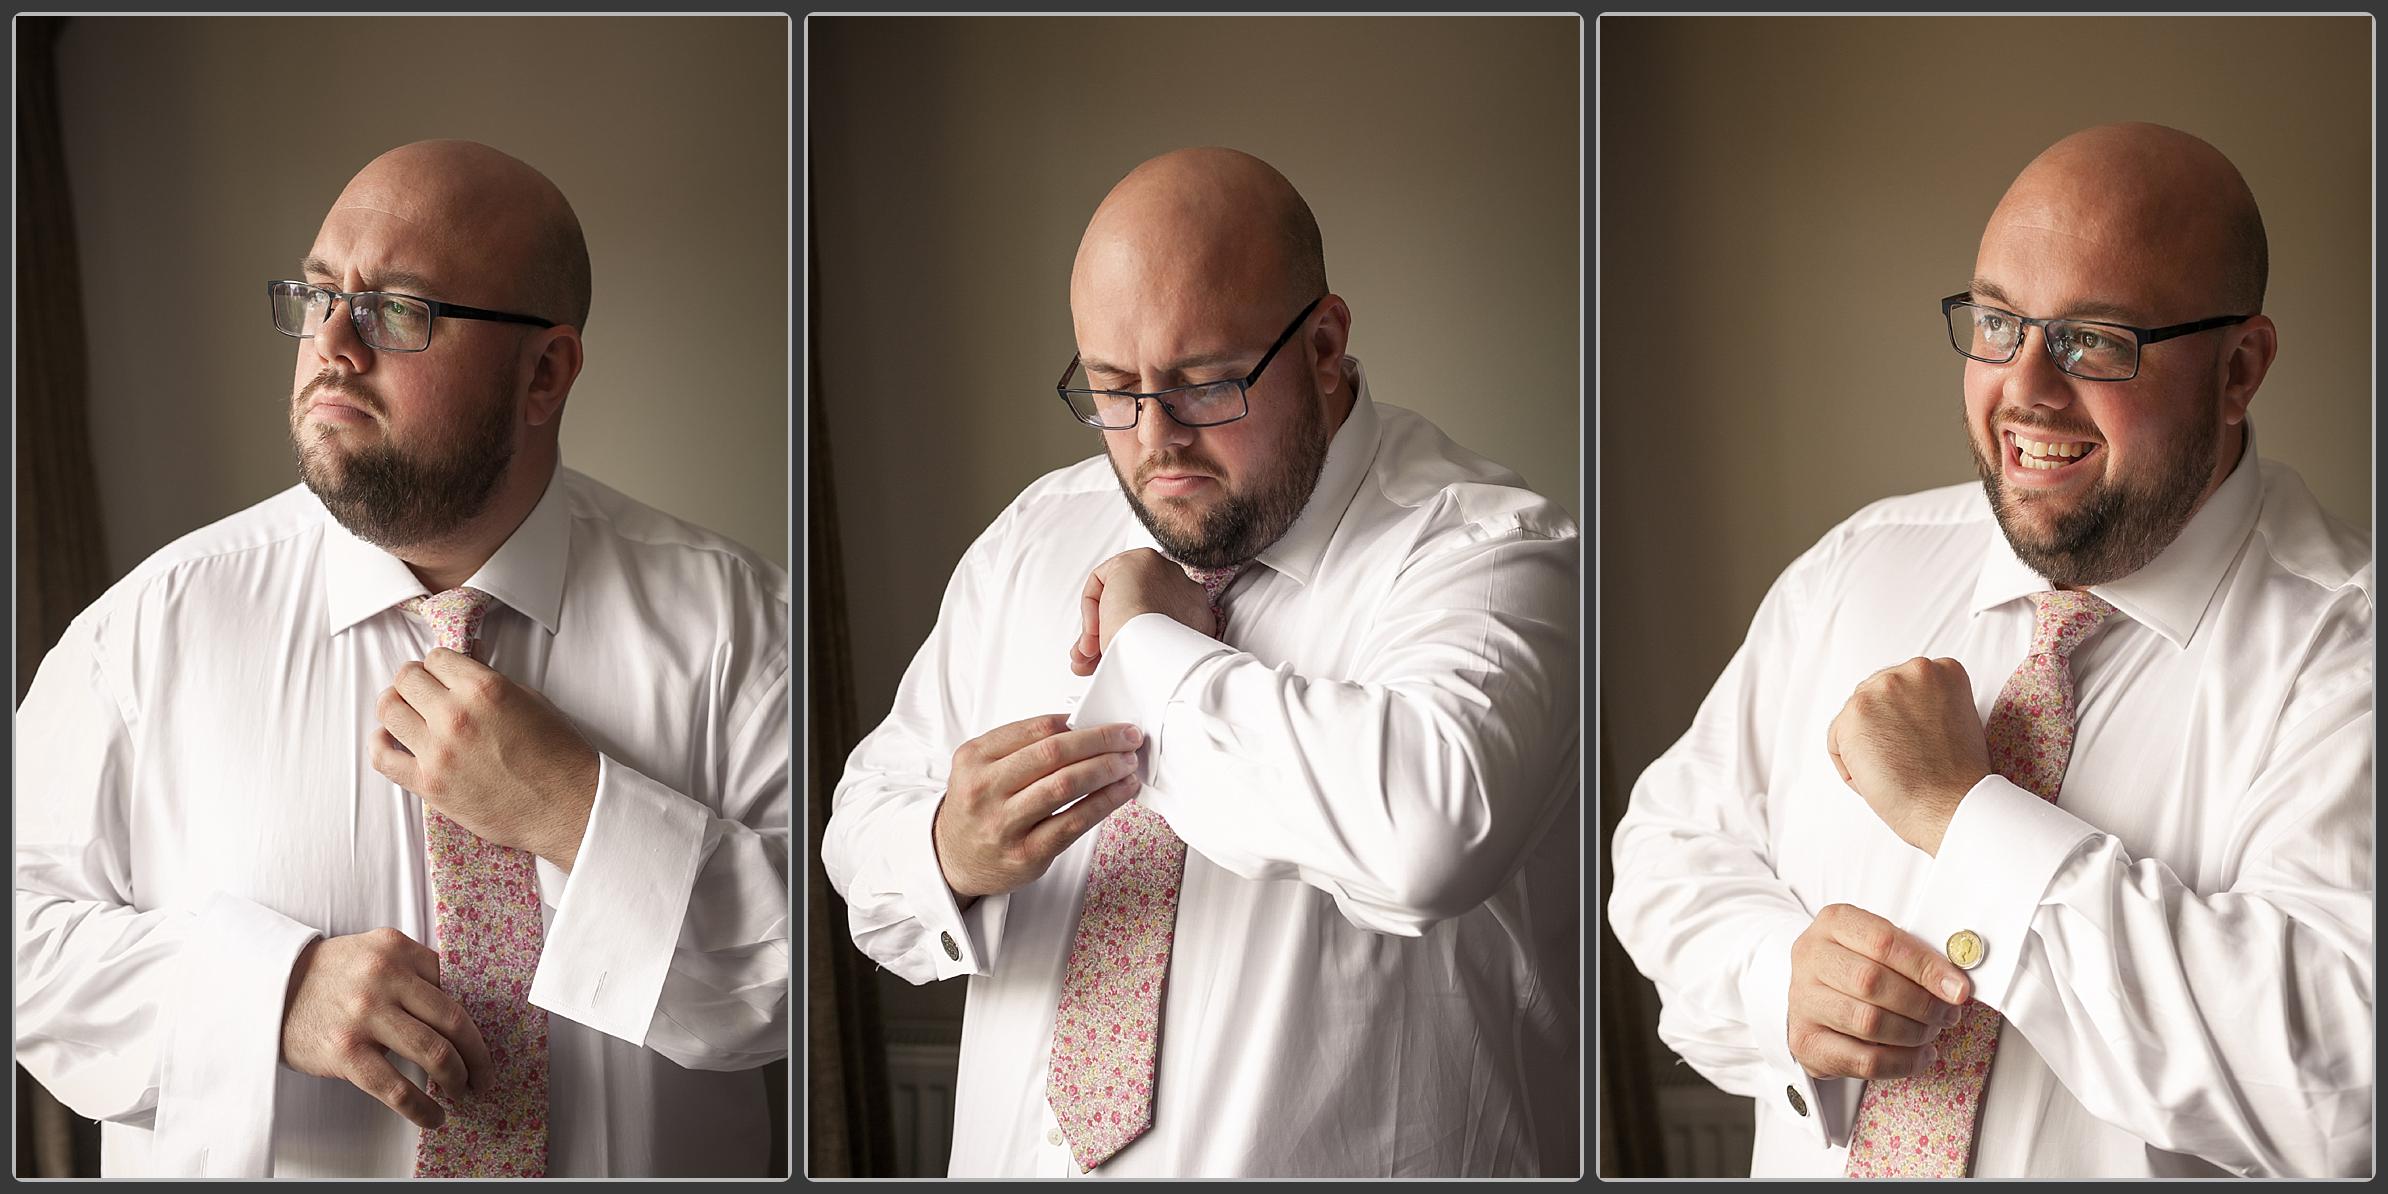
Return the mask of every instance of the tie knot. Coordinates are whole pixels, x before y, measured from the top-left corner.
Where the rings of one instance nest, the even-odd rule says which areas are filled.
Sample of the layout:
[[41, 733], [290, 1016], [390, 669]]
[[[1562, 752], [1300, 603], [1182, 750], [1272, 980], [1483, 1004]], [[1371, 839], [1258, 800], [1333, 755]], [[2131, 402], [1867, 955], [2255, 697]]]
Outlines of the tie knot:
[[471, 644], [478, 639], [483, 619], [493, 598], [489, 594], [467, 587], [461, 587], [434, 594], [411, 598], [404, 604], [407, 611], [426, 620], [434, 630], [438, 646], [471, 655]]
[[1203, 568], [1190, 565], [1181, 565], [1188, 577], [1202, 586], [1210, 603], [1217, 608], [1222, 593], [1245, 566], [1240, 564], [1222, 568]]
[[2030, 655], [2053, 654], [2061, 658], [2068, 656], [2110, 615], [2116, 612], [2113, 606], [2091, 593], [2061, 590], [2031, 594], [2037, 613]]

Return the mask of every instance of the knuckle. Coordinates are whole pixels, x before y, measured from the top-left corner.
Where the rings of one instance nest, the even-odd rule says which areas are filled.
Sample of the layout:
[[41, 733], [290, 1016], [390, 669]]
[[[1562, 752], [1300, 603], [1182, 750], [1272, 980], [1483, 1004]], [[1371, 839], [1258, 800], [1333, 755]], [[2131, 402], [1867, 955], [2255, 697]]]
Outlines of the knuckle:
[[1853, 977], [1852, 985], [1855, 989], [1852, 993], [1869, 1002], [1881, 995], [1884, 980], [1883, 976], [1884, 972], [1878, 967], [1869, 964], [1858, 967]]
[[1883, 1010], [1872, 1004], [1859, 1003], [1851, 1015], [1851, 1024], [1856, 1035], [1871, 1039], [1877, 1039], [1885, 1024], [1886, 1018]]

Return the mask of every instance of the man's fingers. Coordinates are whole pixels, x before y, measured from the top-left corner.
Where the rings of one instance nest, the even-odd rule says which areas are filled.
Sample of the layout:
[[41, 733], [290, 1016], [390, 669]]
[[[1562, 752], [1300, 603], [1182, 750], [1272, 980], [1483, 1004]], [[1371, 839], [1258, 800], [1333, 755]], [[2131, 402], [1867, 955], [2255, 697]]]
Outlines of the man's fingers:
[[1048, 859], [1056, 857], [1080, 837], [1134, 797], [1140, 789], [1140, 781], [1132, 774], [1094, 792], [1062, 812], [1047, 818], [1024, 836], [1023, 843], [1037, 858]]
[[1078, 798], [1102, 789], [1136, 772], [1136, 759], [1132, 751], [1116, 751], [1096, 755], [1065, 766], [1028, 785], [1016, 796], [1010, 820], [1022, 833]]
[[980, 764], [990, 764], [1009, 756], [1030, 743], [1068, 730], [1068, 719], [1066, 714], [1044, 714], [1023, 719], [997, 727], [966, 743], [962, 753], [972, 753]]
[[1004, 756], [986, 775], [995, 793], [1008, 796], [1020, 793], [1043, 778], [1073, 764], [1104, 753], [1131, 751], [1141, 744], [1141, 733], [1135, 726], [1123, 723], [1111, 723], [1057, 733], [1026, 744]]
[[448, 686], [421, 661], [408, 661], [399, 668], [392, 686], [420, 713], [428, 713], [436, 703], [449, 696]]
[[1804, 1011], [1816, 1023], [1862, 1042], [1910, 1048], [1933, 1042], [1944, 1026], [1940, 1023], [1920, 1021], [1827, 987], [1812, 987]]
[[1838, 747], [1838, 737], [1842, 721], [1847, 715], [1846, 705], [1842, 712], [1836, 715], [1829, 724], [1827, 732], [1827, 749], [1828, 755], [1843, 781], [1854, 787], [1853, 778], [1844, 761]]
[[404, 1002], [386, 1007], [374, 1021], [372, 1031], [391, 1051], [416, 1065], [453, 1100], [469, 1089], [470, 1076], [461, 1051], [452, 1041], [404, 1009]]
[[1817, 976], [1823, 986], [1841, 994], [1919, 1022], [1946, 1024], [1952, 1022], [1959, 1008], [1935, 997], [1903, 974], [1863, 954], [1849, 950], [1837, 950], [1820, 965]]
[[494, 670], [464, 653], [449, 648], [439, 647], [426, 654], [422, 662], [425, 669], [445, 686], [452, 688], [465, 684], [482, 682]]
[[375, 770], [403, 788], [416, 791], [417, 778], [417, 762], [413, 755], [385, 729], [378, 729], [369, 747], [369, 760]]
[[1930, 1070], [1937, 1060], [1937, 1050], [1931, 1045], [1910, 1048], [1873, 1044], [1824, 1028], [1816, 1028], [1804, 1041], [1798, 1059], [1809, 1074], [1816, 1078], [1852, 1077], [1868, 1080], [1906, 1078]]
[[409, 983], [400, 991], [400, 1005], [406, 1013], [451, 1044], [461, 1072], [452, 1076], [457, 1084], [451, 1084], [450, 1076], [437, 1077], [443, 1088], [453, 1094], [468, 1087], [476, 1091], [486, 1090], [495, 1076], [493, 1056], [478, 1028], [461, 1004], [433, 983]]
[[383, 690], [376, 703], [376, 712], [381, 723], [396, 741], [412, 750], [413, 744], [422, 742], [426, 721], [407, 701], [395, 686]]
[[350, 1056], [346, 1075], [350, 1083], [418, 1126], [427, 1129], [437, 1128], [445, 1121], [445, 1113], [431, 1097], [400, 1074], [383, 1054], [368, 1047], [360, 1047]]
[[1882, 963], [1923, 990], [1954, 1005], [1961, 1005], [1970, 991], [1970, 983], [1962, 970], [1923, 942], [1888, 921], [1860, 910], [1857, 916], [1842, 918], [1835, 926], [1834, 938], [1847, 948]]

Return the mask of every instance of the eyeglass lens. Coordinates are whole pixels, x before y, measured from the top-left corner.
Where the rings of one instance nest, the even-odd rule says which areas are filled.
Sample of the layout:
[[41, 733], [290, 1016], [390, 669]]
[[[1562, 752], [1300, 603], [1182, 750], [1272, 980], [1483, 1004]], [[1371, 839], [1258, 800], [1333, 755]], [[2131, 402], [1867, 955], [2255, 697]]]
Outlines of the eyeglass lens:
[[[1176, 419], [1190, 426], [1231, 420], [1241, 414], [1242, 398], [1240, 387], [1230, 380], [1171, 392], [1164, 400]], [[1094, 390], [1090, 393], [1072, 392], [1069, 397], [1078, 414], [1105, 429], [1125, 429], [1134, 425], [1138, 418], [1137, 401], [1133, 396]]]
[[[2115, 380], [2135, 375], [2138, 340], [2128, 332], [2103, 326], [2059, 320], [2042, 326], [2060, 370], [2088, 379]], [[2003, 363], [2013, 357], [2023, 341], [2026, 325], [2008, 312], [1970, 304], [1954, 304], [1948, 310], [1952, 342], [1966, 355], [1992, 363]]]
[[[352, 299], [351, 317], [362, 339], [372, 347], [393, 351], [416, 351], [427, 346], [432, 314], [427, 305], [401, 295], [367, 292]], [[273, 319], [278, 331], [297, 337], [311, 337], [325, 320], [334, 301], [332, 294], [320, 288], [279, 284], [271, 289]]]

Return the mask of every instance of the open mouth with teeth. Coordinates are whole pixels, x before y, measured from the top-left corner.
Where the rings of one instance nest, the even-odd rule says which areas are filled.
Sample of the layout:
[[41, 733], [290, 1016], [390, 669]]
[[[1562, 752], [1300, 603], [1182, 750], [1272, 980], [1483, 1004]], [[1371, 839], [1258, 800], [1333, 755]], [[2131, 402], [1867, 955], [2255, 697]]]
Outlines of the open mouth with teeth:
[[2046, 471], [2062, 471], [2085, 461], [2101, 450], [2101, 446], [2093, 442], [2068, 440], [2046, 441], [2032, 439], [2009, 429], [2005, 434], [2011, 461], [2023, 469]]

